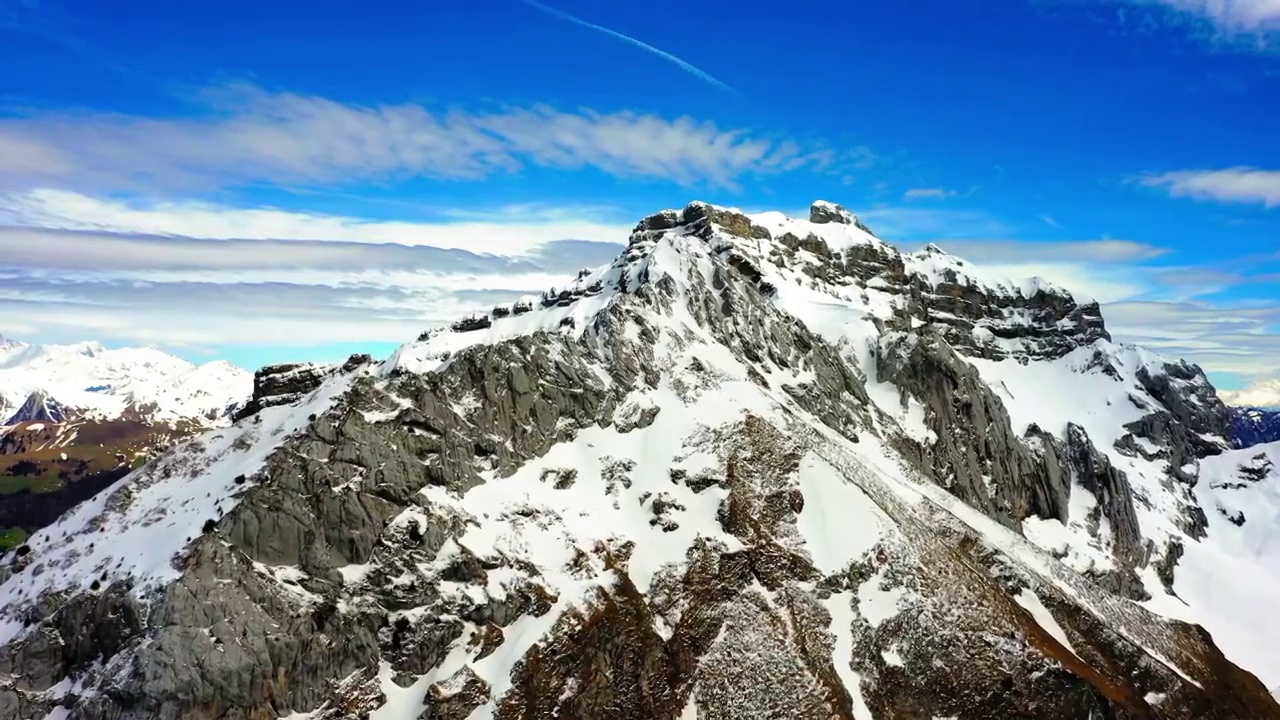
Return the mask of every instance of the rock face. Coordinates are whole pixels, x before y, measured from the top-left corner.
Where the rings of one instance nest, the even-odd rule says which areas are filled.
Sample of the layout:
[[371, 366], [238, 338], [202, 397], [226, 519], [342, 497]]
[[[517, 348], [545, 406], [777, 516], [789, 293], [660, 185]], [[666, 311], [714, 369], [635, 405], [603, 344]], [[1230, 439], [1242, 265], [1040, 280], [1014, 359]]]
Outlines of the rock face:
[[1057, 452], [1038, 457], [1016, 433], [1000, 399], [985, 385], [976, 369], [961, 358], [932, 328], [916, 334], [892, 333], [883, 336], [877, 358], [878, 377], [890, 382], [922, 404], [936, 441], [920, 450], [916, 463], [918, 470], [961, 499], [1011, 527], [1030, 516], [1066, 520], [1071, 477], [1064, 470], [1069, 461]]
[[255, 372], [253, 380], [253, 396], [235, 415], [236, 421], [249, 417], [268, 407], [290, 404], [296, 402], [307, 394], [317, 389], [334, 368], [308, 363], [291, 363], [264, 366]]
[[813, 203], [810, 208], [809, 222], [816, 224], [834, 223], [854, 226], [867, 234], [874, 235], [872, 231], [855, 215], [841, 205], [820, 200]]
[[42, 391], [35, 391], [1, 424], [10, 426], [28, 422], [39, 423], [61, 423], [68, 419], [71, 413], [59, 403]]
[[[823, 208], [808, 221], [741, 213], [698, 203], [643, 219], [616, 261], [547, 293], [404, 346], [383, 364], [358, 357], [340, 367], [274, 366], [256, 375], [254, 399], [234, 427], [189, 440], [76, 509], [6, 558], [0, 598], [0, 718], [100, 720], [203, 718], [417, 719], [654, 718], [1280, 718], [1266, 687], [1198, 626], [1159, 616], [1135, 599], [1186, 593], [1174, 541], [1194, 560], [1199, 546], [1177, 527], [1203, 501], [1186, 477], [1215, 460], [1220, 402], [1201, 391], [1201, 374], [1111, 345], [1089, 305], [1046, 285], [994, 283], [939, 252], [904, 256], [864, 231], [841, 207]], [[1037, 373], [1055, 373], [1067, 393], [1088, 394], [1095, 413], [1074, 412]]]

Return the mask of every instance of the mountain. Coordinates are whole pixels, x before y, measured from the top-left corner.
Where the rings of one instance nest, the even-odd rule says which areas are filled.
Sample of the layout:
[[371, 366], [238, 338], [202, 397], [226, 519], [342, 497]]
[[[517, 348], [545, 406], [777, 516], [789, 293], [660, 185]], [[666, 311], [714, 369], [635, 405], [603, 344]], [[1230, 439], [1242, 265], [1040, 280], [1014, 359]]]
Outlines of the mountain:
[[53, 424], [65, 422], [72, 416], [72, 412], [66, 408], [42, 390], [35, 390], [27, 398], [25, 402], [10, 415], [6, 425], [17, 425], [23, 423], [48, 423]]
[[124, 476], [128, 471], [178, 438], [207, 429], [230, 424], [232, 415], [251, 396], [252, 384], [250, 373], [220, 361], [198, 366], [151, 348], [107, 350], [95, 342], [72, 345], [30, 345], [0, 338], [0, 548], [6, 548], [54, 520], [65, 511]]
[[130, 416], [150, 422], [195, 422], [210, 426], [226, 420], [251, 391], [250, 374], [223, 361], [197, 365], [153, 348], [107, 349], [93, 342], [70, 345], [29, 345], [9, 340], [0, 343], [0, 413], [10, 426], [24, 419], [14, 415], [21, 407], [49, 399], [75, 417], [112, 420]]
[[1280, 441], [1280, 410], [1249, 407], [1238, 408], [1233, 406], [1230, 410], [1232, 421], [1231, 441], [1234, 448], [1246, 448], [1265, 443]]
[[617, 259], [545, 292], [426, 333], [379, 364], [359, 355], [341, 366], [274, 366], [254, 375], [254, 397], [234, 426], [193, 436], [76, 508], [3, 559], [0, 625], [0, 718], [530, 719], [943, 718], [1280, 718], [1268, 688], [1280, 685], [1280, 622], [1258, 609], [1280, 605], [1276, 447], [1230, 449], [1228, 412], [1199, 368], [1110, 340], [1098, 304], [1045, 282], [998, 278], [937, 248], [901, 254], [837, 204], [815, 203], [807, 220], [693, 204], [644, 218]]

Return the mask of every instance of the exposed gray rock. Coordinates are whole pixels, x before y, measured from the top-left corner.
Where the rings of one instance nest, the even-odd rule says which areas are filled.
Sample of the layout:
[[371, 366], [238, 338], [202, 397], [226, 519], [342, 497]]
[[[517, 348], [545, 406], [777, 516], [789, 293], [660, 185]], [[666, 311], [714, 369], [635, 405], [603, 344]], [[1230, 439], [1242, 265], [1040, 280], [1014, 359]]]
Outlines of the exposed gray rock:
[[310, 363], [290, 363], [264, 366], [255, 372], [253, 397], [235, 415], [234, 420], [238, 421], [256, 414], [265, 408], [293, 403], [314, 390], [333, 372], [334, 368]]
[[904, 404], [908, 395], [924, 405], [926, 421], [936, 440], [908, 455], [919, 471], [975, 507], [1011, 526], [1030, 516], [1065, 520], [1070, 486], [1054, 452], [1043, 458], [1036, 457], [1013, 430], [1002, 402], [983, 381], [975, 368], [960, 357], [938, 333], [925, 328], [918, 335], [885, 334], [877, 353], [877, 377], [892, 382], [902, 390]]
[[61, 423], [75, 416], [75, 411], [62, 405], [43, 391], [38, 390], [31, 393], [22, 404], [10, 415], [0, 425], [5, 426], [31, 422], [40, 423]]
[[[923, 284], [890, 248], [834, 249], [795, 235], [774, 240], [744, 215], [697, 203], [642, 220], [609, 277], [611, 300], [594, 314], [562, 315], [589, 293], [584, 280], [516, 313], [555, 313], [544, 331], [437, 354], [431, 372], [374, 369], [355, 357], [340, 370], [307, 366], [264, 368], [256, 377], [253, 411], [298, 399], [340, 371], [351, 375], [345, 393], [278, 446], [177, 559], [177, 579], [142, 594], [117, 584], [24, 605], [31, 629], [0, 652], [0, 720], [36, 720], [62, 702], [73, 720], [273, 719], [304, 711], [321, 720], [366, 717], [398, 689], [422, 699], [418, 719], [459, 720], [480, 711], [501, 720], [557, 717], [677, 720], [692, 702], [701, 718], [855, 718], [846, 668], [859, 674], [859, 692], [876, 717], [1154, 718], [1148, 693], [1167, 695], [1159, 716], [1185, 720], [1280, 718], [1258, 681], [1223, 659], [1206, 634], [1163, 620], [1065, 568], [1050, 577], [988, 541], [938, 502], [903, 500], [858, 451], [883, 440], [900, 449], [904, 489], [934, 482], [1012, 530], [1032, 516], [1066, 520], [1072, 484], [1094, 495], [1126, 569], [1145, 561], [1128, 481], [1075, 425], [1061, 439], [1034, 426], [1019, 436], [999, 398], [961, 353], [984, 354], [959, 340], [963, 322], [939, 320], [939, 312], [990, 328], [1021, 312], [1055, 329], [1016, 330], [1028, 357], [1052, 357], [1106, 332], [1088, 310], [1056, 297], [1010, 299]], [[931, 442], [884, 436], [854, 356], [779, 309], [763, 265], [774, 255], [806, 271], [794, 276], [856, 293], [872, 282], [894, 284], [901, 312], [877, 325], [876, 374], [924, 407]], [[833, 498], [867, 497], [855, 521], [880, 523], [875, 541], [837, 569], [805, 543]], [[710, 525], [688, 538], [683, 560], [658, 566], [624, 527], [585, 542], [577, 537], [593, 510], [609, 506], [638, 509], [643, 539], [683, 537], [691, 512]], [[627, 454], [628, 443], [664, 442], [663, 425], [719, 389], [752, 393], [753, 405], [683, 427], [661, 466]], [[1178, 378], [1143, 381], [1171, 419], [1196, 411], [1198, 403], [1160, 399], [1181, 392]], [[1069, 649], [1015, 599], [1035, 592], [1070, 639]], [[647, 262], [669, 232], [689, 261], [664, 265]], [[515, 661], [502, 683], [479, 671], [507, 656]], [[1178, 431], [1159, 418], [1148, 431], [1168, 442]], [[592, 460], [568, 468], [560, 443]], [[461, 501], [493, 492], [504, 502], [474, 506]], [[559, 538], [567, 543], [544, 558], [540, 543]], [[58, 696], [63, 680], [80, 681], [77, 695]], [[855, 222], [835, 205], [825, 222]], [[35, 573], [39, 564], [17, 564], [14, 573]], [[551, 497], [592, 500], [558, 506]]]
[[1065, 466], [1069, 471], [1074, 485], [1092, 494], [1096, 502], [1088, 519], [1091, 532], [1097, 537], [1100, 520], [1106, 518], [1111, 535], [1111, 552], [1117, 562], [1118, 568], [1106, 576], [1105, 585], [1118, 594], [1138, 600], [1144, 600], [1149, 598], [1134, 570], [1146, 565], [1149, 555], [1137, 518], [1130, 486], [1125, 474], [1113, 467], [1107, 457], [1098, 451], [1082, 427], [1071, 422], [1067, 427], [1064, 451]]
[[815, 223], [826, 223], [853, 224], [854, 218], [853, 214], [840, 205], [818, 200], [811, 205], [809, 213], [809, 221]]

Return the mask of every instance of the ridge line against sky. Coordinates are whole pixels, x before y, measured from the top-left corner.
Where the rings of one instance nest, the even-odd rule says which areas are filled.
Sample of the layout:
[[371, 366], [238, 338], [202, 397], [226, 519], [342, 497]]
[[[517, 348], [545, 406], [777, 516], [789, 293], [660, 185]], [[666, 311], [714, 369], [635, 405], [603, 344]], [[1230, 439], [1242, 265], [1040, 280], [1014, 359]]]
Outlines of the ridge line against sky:
[[[0, 10], [0, 62], [13, 69], [0, 84], [0, 332], [34, 341], [152, 342], [197, 360], [224, 356], [249, 367], [277, 359], [336, 359], [361, 348], [380, 352], [477, 306], [544, 289], [582, 266], [610, 261], [639, 217], [694, 200], [802, 216], [813, 197], [828, 197], [854, 209], [883, 237], [907, 250], [930, 242], [1008, 275], [1038, 274], [1100, 300], [1115, 336], [1203, 364], [1220, 385], [1234, 387], [1280, 375], [1279, 151], [1268, 118], [1280, 114], [1280, 56], [1273, 52], [1276, 14], [1258, 2], [1209, 3], [1196, 0], [1014, 1], [997, 27], [965, 0], [937, 9], [926, 24], [910, 8], [830, 5], [818, 23], [745, 5], [728, 16], [712, 1], [652, 4], [486, 0], [479, 5], [386, 4], [357, 10], [342, 4], [260, 4], [232, 0], [215, 8], [175, 7], [150, 0], [112, 13], [91, 3], [44, 1]], [[730, 86], [700, 68], [722, 67]]]

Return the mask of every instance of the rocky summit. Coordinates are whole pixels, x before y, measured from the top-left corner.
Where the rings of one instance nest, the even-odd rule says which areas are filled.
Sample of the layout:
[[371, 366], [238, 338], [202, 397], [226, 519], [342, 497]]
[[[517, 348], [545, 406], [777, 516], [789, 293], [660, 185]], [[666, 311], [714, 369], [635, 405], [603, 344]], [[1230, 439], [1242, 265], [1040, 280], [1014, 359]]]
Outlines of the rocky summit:
[[1199, 368], [1111, 341], [1097, 303], [1042, 281], [997, 278], [938, 248], [900, 253], [840, 205], [816, 202], [808, 220], [696, 204], [644, 218], [612, 265], [584, 270], [553, 289], [425, 333], [381, 363], [358, 355], [340, 367], [278, 366], [257, 373], [254, 397], [232, 426], [193, 437], [96, 495], [4, 557], [0, 593], [0, 719], [450, 720], [563, 718], [656, 719], [1280, 719], [1270, 687], [1280, 686], [1280, 622], [1259, 615], [1280, 604], [1278, 448], [1230, 449], [1230, 416]]

